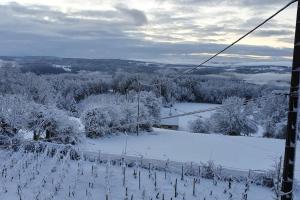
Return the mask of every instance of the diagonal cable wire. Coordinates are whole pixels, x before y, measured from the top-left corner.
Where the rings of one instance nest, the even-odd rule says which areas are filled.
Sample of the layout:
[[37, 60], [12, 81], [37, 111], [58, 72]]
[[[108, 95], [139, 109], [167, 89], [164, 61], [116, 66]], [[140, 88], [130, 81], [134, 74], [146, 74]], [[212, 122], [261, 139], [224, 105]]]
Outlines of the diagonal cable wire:
[[[190, 73], [196, 70], [198, 70], [198, 68], [204, 65], [215, 58], [229, 49], [245, 38], [258, 29], [276, 16], [287, 8], [294, 3], [298, 1], [299, 0], [293, 0], [287, 4], [280, 9], [268, 18], [266, 19], [262, 22], [249, 31], [226, 47], [216, 53], [212, 56], [202, 62], [198, 65], [193, 68], [190, 69], [182, 72], [182, 73], [175, 77], [171, 79], [166, 80], [165, 82], [168, 82], [172, 80], [175, 80], [184, 76], [185, 74]], [[159, 85], [162, 83], [150, 84], [145, 84], [141, 83], [141, 85], [148, 86], [154, 86]]]

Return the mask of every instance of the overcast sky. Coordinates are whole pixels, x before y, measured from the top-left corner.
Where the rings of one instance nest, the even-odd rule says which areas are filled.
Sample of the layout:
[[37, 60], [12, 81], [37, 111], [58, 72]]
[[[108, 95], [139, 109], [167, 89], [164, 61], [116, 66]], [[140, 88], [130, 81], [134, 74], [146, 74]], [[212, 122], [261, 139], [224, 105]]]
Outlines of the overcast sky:
[[[96, 58], [113, 58], [147, 60], [174, 63], [198, 63], [202, 60], [234, 40], [286, 4], [289, 0], [156, 0], [42, 0], [0, 0], [0, 55], [23, 56], [50, 56]], [[276, 60], [274, 61], [290, 60], [292, 55], [296, 9], [296, 3], [267, 24], [261, 29], [222, 56], [214, 61], [221, 62], [263, 61]]]

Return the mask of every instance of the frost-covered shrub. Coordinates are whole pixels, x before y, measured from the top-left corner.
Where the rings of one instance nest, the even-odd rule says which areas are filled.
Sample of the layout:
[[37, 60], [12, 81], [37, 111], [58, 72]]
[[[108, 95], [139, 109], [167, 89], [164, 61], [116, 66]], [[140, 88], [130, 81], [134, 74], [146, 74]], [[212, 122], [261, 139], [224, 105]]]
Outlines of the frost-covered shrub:
[[[135, 132], [137, 127], [137, 107], [136, 103], [125, 103], [121, 105], [101, 105], [97, 107], [92, 106], [92, 107], [88, 109], [83, 113], [81, 118], [85, 127], [85, 131], [87, 136], [92, 138], [101, 137], [108, 134], [112, 134], [118, 132], [129, 132], [127, 133]], [[146, 107], [142, 103], [140, 106], [140, 115], [139, 119], [140, 123], [139, 124], [140, 130], [150, 131], [152, 126], [153, 120]]]
[[230, 135], [250, 135], [251, 133], [255, 133], [257, 130], [257, 126], [255, 122], [250, 118], [250, 114], [248, 108], [247, 110], [244, 104], [244, 100], [238, 97], [230, 97], [223, 101], [221, 109], [219, 109], [211, 116], [210, 121], [212, 125], [216, 132], [219, 132], [223, 134]]
[[14, 137], [16, 135], [17, 131], [17, 129], [13, 127], [12, 126], [11, 124], [7, 123], [5, 119], [2, 117], [0, 117], [0, 134], [1, 136], [10, 137]]
[[287, 127], [287, 123], [285, 122], [281, 123], [278, 123], [277, 125], [277, 129], [276, 133], [275, 138], [281, 139], [285, 139], [286, 137]]
[[42, 139], [46, 139], [47, 141], [63, 143], [70, 144], [75, 144], [79, 139], [80, 135], [79, 126], [78, 122], [74, 120], [63, 111], [56, 108], [40, 107], [30, 113], [30, 119], [27, 125], [28, 128], [34, 132], [34, 137], [33, 139], [37, 140]]
[[197, 133], [209, 133], [209, 127], [208, 122], [205, 121], [199, 118], [195, 120], [190, 122], [189, 127], [192, 132]]
[[74, 144], [79, 140], [80, 136], [79, 126], [78, 122], [74, 120], [63, 111], [56, 108], [51, 108], [53, 109], [47, 109], [45, 115], [45, 123], [43, 127], [45, 131], [45, 137], [47, 140], [57, 142]]
[[269, 120], [264, 123], [264, 130], [263, 135], [264, 137], [273, 138], [284, 139], [286, 136], [287, 126], [286, 122], [280, 123], [275, 123], [274, 121], [270, 120]]
[[2, 145], [4, 147], [5, 147], [9, 145], [11, 145], [11, 137], [8, 137], [10, 136], [0, 134], [0, 149]]
[[79, 125], [68, 116], [65, 112], [54, 107], [47, 107], [29, 100], [23, 96], [19, 95], [7, 95], [3, 96], [0, 96], [0, 135], [6, 135], [10, 137], [15, 137], [19, 130], [23, 129], [33, 131], [35, 140], [43, 139], [47, 139], [49, 141], [54, 141], [62, 143], [74, 143], [77, 141], [79, 133]]
[[89, 109], [83, 113], [82, 121], [85, 126], [85, 131], [87, 136], [93, 138], [100, 137], [105, 135], [111, 133], [111, 129], [110, 131], [109, 128], [120, 125], [120, 120], [116, 111], [117, 110], [115, 107], [111, 106], [102, 106], [98, 107]]
[[104, 94], [91, 96], [82, 101], [78, 105], [78, 112], [81, 113], [81, 118], [85, 126], [85, 131], [87, 136], [92, 138], [97, 137], [101, 137], [105, 135], [120, 132], [124, 133], [125, 132], [131, 133], [136, 132], [137, 128], [138, 114], [138, 98], [140, 99], [139, 108], [139, 127], [141, 131], [150, 131], [153, 124], [158, 122], [160, 117], [160, 113], [161, 99], [156, 97], [153, 92], [141, 91], [139, 97], [137, 92], [133, 91], [129, 91], [126, 95], [114, 94]]

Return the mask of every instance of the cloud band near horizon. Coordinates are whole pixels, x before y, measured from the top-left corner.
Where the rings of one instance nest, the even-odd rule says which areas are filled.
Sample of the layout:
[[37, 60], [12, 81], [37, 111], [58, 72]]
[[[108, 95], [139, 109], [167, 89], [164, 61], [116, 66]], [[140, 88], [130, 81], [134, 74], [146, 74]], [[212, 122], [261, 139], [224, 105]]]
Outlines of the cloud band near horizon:
[[[113, 58], [147, 60], [174, 63], [198, 63], [203, 59], [216, 52], [250, 29], [284, 5], [289, 1], [271, 0], [264, 1], [252, 0], [221, 0], [213, 1], [195, 0], [151, 0], [147, 1], [129, 0], [125, 5], [123, 1], [115, 0], [110, 1], [90, 0], [54, 0], [47, 3], [35, 0], [18, 0], [13, 2], [9, 0], [1, 0], [0, 5], [0, 55], [17, 56], [50, 56], [96, 58]], [[262, 28], [217, 59], [216, 62], [280, 61], [290, 61], [292, 56], [296, 9], [296, 5], [293, 5]]]

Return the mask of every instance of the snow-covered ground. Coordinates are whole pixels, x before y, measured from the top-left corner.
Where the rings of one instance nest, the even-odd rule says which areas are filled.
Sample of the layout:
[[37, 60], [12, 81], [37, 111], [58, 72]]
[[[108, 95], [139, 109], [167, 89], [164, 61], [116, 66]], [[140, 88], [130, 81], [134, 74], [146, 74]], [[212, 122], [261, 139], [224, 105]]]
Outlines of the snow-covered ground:
[[249, 83], [257, 84], [259, 85], [263, 85], [267, 84], [268, 85], [272, 85], [288, 87], [289, 85], [291, 74], [289, 73], [284, 73], [286, 72], [280, 73], [270, 72], [251, 74], [245, 74], [233, 72], [228, 72], [224, 73], [218, 74], [213, 74], [205, 75], [210, 77], [225, 78], [235, 78], [243, 80]]
[[[177, 103], [174, 106], [174, 108], [177, 112], [177, 114], [180, 114], [193, 111], [202, 110], [213, 108], [220, 106], [219, 104], [199, 103]], [[189, 122], [195, 120], [200, 117], [200, 118], [205, 119], [209, 118], [214, 111], [210, 111], [206, 112], [195, 114], [192, 115], [179, 117], [179, 130], [183, 130], [188, 131], [189, 129]], [[168, 108], [162, 108], [165, 109], [170, 109]]]
[[[145, 169], [139, 168], [139, 165], [127, 167], [125, 163], [116, 163], [112, 162], [104, 163], [98, 161], [94, 162], [87, 161], [83, 159], [77, 160], [70, 160], [69, 154], [65, 154], [57, 153], [50, 157], [48, 153], [30, 153], [1, 151], [0, 156], [1, 161], [0, 166], [1, 173], [0, 180], [0, 199], [11, 200], [29, 199], [44, 200], [60, 200], [64, 199], [83, 200], [93, 200], [97, 199], [104, 200], [141, 199], [182, 199], [195, 200], [197, 199], [218, 200], [230, 199], [235, 200], [240, 200], [247, 189], [247, 195], [249, 200], [271, 200], [274, 195], [270, 189], [252, 184], [246, 186], [245, 182], [232, 182], [230, 188], [228, 181], [205, 179], [199, 176], [193, 177], [171, 173], [167, 169], [164, 171], [158, 171], [154, 169]], [[193, 184], [195, 187], [193, 195]], [[177, 197], [175, 198], [175, 192]]]
[[232, 64], [230, 65], [233, 66], [238, 66], [236, 67], [241, 66], [283, 66], [290, 67], [292, 66], [292, 62], [290, 61], [264, 61], [266, 62], [260, 61], [256, 61], [258, 62], [240, 62]]
[[[129, 155], [138, 156], [142, 155], [146, 158], [158, 159], [165, 160], [169, 159], [175, 161], [204, 163], [211, 160], [215, 163], [229, 169], [246, 170], [266, 170], [273, 169], [274, 162], [282, 156], [284, 151], [284, 140], [263, 138], [238, 136], [228, 136], [213, 134], [198, 134], [181, 131], [176, 131], [159, 129], [155, 129], [155, 131], [151, 133], [145, 133], [137, 137], [133, 135], [127, 136], [123, 135], [100, 139], [88, 139], [78, 146], [82, 150], [115, 154], [121, 154], [125, 152]], [[299, 181], [300, 179], [300, 166], [298, 161], [296, 167], [296, 176]], [[300, 159], [300, 147], [298, 147], [297, 157], [296, 161]]]
[[279, 86], [289, 86], [290, 79], [291, 75], [290, 73], [280, 73], [268, 72], [268, 73], [250, 74], [236, 74], [234, 75], [250, 83], [258, 84], [262, 85], [265, 84], [271, 84]]

